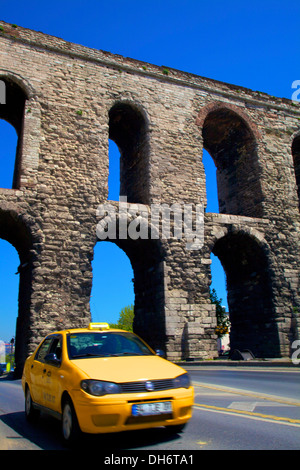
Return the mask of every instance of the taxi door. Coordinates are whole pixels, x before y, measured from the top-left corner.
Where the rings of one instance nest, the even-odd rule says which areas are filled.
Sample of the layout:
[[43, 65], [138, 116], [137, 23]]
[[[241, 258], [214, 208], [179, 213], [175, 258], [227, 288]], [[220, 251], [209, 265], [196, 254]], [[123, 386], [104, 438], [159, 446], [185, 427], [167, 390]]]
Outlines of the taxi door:
[[44, 365], [42, 373], [42, 405], [54, 411], [59, 412], [61, 411], [61, 377], [62, 357], [62, 336], [58, 334], [53, 336], [53, 340], [47, 354], [44, 359]]
[[31, 364], [29, 372], [30, 374], [30, 387], [32, 399], [34, 402], [41, 405], [43, 400], [42, 397], [43, 372], [44, 368], [44, 358], [47, 354], [51, 344], [52, 344], [52, 337], [47, 337], [43, 342], [39, 348], [32, 363]]

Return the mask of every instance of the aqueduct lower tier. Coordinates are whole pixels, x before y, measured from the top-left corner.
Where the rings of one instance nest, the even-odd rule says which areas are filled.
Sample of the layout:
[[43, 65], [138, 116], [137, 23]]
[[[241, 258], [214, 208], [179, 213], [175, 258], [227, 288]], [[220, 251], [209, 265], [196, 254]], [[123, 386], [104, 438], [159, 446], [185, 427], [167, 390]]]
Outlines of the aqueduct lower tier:
[[[108, 201], [109, 138], [119, 146], [121, 158], [121, 194], [131, 204], [136, 204], [136, 215], [143, 221], [143, 208], [150, 214], [154, 205], [190, 207], [206, 206], [206, 181], [202, 158], [203, 148], [209, 152], [216, 165], [220, 214], [205, 213], [201, 215], [203, 238], [198, 248], [191, 250], [186, 240], [179, 237], [117, 237], [112, 241], [125, 251], [133, 266], [135, 297], [135, 329], [153, 346], [165, 349], [170, 360], [216, 357], [216, 314], [209, 297], [211, 252], [219, 257], [226, 273], [231, 326], [231, 348], [250, 349], [258, 357], [290, 356], [293, 340], [299, 339], [299, 188], [300, 148], [299, 105], [287, 100], [171, 69], [156, 66], [74, 44], [40, 33], [2, 23], [0, 34], [0, 80], [6, 91], [6, 102], [0, 105], [0, 117], [16, 128], [18, 143], [13, 181], [10, 188], [0, 189], [0, 237], [10, 242], [18, 251], [20, 258], [20, 283], [16, 341], [17, 374], [21, 371], [25, 357], [48, 331], [74, 326], [86, 326], [90, 320], [90, 297], [92, 282], [92, 262], [95, 244], [100, 242], [95, 231], [100, 218], [97, 209]], [[128, 228], [133, 219], [127, 214], [124, 222]]]

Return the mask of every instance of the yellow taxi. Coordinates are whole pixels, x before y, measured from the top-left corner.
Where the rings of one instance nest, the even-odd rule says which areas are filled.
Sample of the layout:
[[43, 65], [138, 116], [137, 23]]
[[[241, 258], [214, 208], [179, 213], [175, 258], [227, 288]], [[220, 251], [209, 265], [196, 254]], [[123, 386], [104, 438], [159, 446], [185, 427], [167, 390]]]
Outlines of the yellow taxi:
[[49, 334], [41, 343], [33, 354], [26, 359], [22, 379], [22, 385], [25, 397], [25, 413], [28, 420], [36, 418], [41, 410], [47, 412], [60, 419], [62, 424], [62, 435], [65, 442], [73, 442], [81, 433], [107, 433], [141, 429], [159, 426], [167, 426], [175, 432], [180, 432], [191, 417], [194, 393], [189, 377], [185, 370], [159, 356], [137, 335], [123, 330], [111, 329], [107, 323], [91, 323], [87, 329], [70, 329]]

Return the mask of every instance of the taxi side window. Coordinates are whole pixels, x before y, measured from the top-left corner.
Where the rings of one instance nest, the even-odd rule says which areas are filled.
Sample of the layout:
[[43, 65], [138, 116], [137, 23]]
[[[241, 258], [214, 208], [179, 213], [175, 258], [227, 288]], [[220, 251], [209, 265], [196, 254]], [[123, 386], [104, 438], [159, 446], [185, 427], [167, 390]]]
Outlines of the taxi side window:
[[45, 339], [45, 340], [40, 347], [36, 354], [35, 359], [41, 362], [45, 362], [45, 357], [49, 354], [54, 353], [59, 361], [61, 361], [62, 353], [62, 340], [60, 335], [58, 336], [52, 336]]
[[44, 359], [48, 352], [48, 351], [53, 339], [51, 336], [50, 338], [46, 338], [38, 350], [36, 356], [35, 355], [35, 360], [37, 360], [41, 362], [44, 362]]
[[60, 360], [61, 360], [62, 356], [62, 340], [60, 336], [56, 336], [58, 337], [53, 338], [53, 341], [48, 352], [48, 353], [52, 353], [56, 354], [57, 359]]

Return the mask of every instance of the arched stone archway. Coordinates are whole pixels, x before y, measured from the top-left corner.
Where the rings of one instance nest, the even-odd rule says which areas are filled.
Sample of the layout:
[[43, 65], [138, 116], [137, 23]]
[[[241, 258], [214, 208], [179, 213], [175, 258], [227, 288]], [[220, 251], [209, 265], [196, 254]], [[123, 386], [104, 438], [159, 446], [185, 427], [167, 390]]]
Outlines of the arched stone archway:
[[219, 206], [221, 213], [250, 216], [255, 217], [262, 217], [263, 213], [262, 208], [262, 191], [259, 176], [259, 170], [257, 150], [257, 140], [255, 134], [248, 123], [233, 107], [229, 107], [225, 105], [218, 105], [209, 110], [202, 124], [203, 147], [207, 150], [213, 159], [217, 169], [217, 175]]
[[256, 357], [277, 357], [280, 353], [280, 346], [279, 335], [275, 317], [274, 301], [272, 289], [272, 281], [270, 277], [270, 268], [266, 250], [261, 242], [244, 231], [229, 232], [218, 240], [213, 247], [213, 253], [220, 259], [226, 274], [228, 295], [229, 315], [231, 324], [230, 339], [231, 349], [245, 350], [250, 349]]
[[147, 121], [142, 111], [133, 102], [121, 101], [114, 104], [109, 112], [109, 138], [113, 140], [119, 148], [120, 152], [120, 196], [126, 196], [129, 203], [138, 203], [149, 204], [150, 198], [149, 192], [150, 176], [149, 169], [149, 134]]
[[17, 142], [13, 178], [11, 188], [18, 188], [20, 183], [21, 152], [24, 126], [24, 119], [25, 103], [28, 98], [26, 94], [20, 86], [13, 80], [4, 76], [3, 78], [0, 74], [0, 79], [5, 85], [6, 103], [0, 106], [0, 118], [6, 121], [13, 126], [17, 134]]
[[[129, 259], [133, 270], [134, 280], [133, 278], [135, 299], [134, 306], [135, 317], [134, 318], [134, 331], [146, 340], [152, 348], [164, 349], [166, 341], [165, 297], [165, 281], [164, 262], [166, 255], [165, 248], [155, 232], [155, 239], [152, 238], [154, 231], [151, 232], [151, 224], [142, 209], [147, 212], [147, 206], [126, 203], [126, 211], [123, 212], [117, 211], [117, 203], [112, 203], [104, 206], [105, 210], [99, 212], [101, 225], [97, 233], [101, 236], [102, 240], [107, 240], [115, 244], [125, 252]], [[147, 233], [143, 238], [139, 236], [143, 223], [146, 229]], [[108, 223], [112, 223], [115, 230], [106, 232]], [[110, 215], [100, 218], [109, 210], [111, 211]], [[136, 215], [141, 213], [144, 217], [140, 215], [134, 218], [134, 207], [136, 211]], [[134, 224], [134, 234], [130, 228], [130, 224]], [[97, 243], [101, 243], [100, 239]]]
[[23, 363], [29, 352], [28, 347], [31, 335], [31, 302], [32, 286], [33, 252], [33, 237], [29, 226], [24, 220], [22, 216], [13, 210], [4, 210], [0, 209], [0, 237], [13, 245], [16, 249], [20, 259], [20, 263], [18, 269], [18, 274], [20, 278], [19, 283], [18, 306], [18, 313], [16, 325], [15, 348], [15, 372], [18, 377], [21, 374], [23, 369]]

